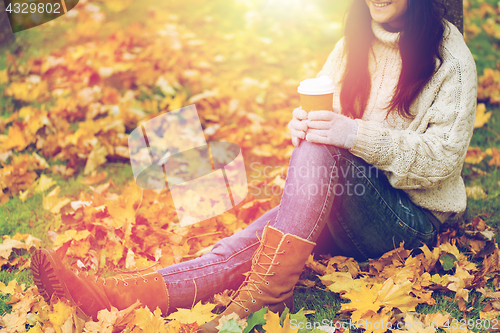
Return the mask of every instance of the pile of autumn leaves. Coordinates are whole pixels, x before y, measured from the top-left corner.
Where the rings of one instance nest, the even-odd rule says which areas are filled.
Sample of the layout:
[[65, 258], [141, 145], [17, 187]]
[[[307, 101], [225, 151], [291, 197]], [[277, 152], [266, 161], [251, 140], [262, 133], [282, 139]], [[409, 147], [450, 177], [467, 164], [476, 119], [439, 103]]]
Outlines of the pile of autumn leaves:
[[[437, 304], [432, 296], [434, 291], [455, 291], [455, 299], [458, 303], [458, 308], [466, 314], [477, 309], [467, 307], [466, 302], [472, 302], [470, 294], [472, 288], [483, 294], [485, 307], [479, 312], [480, 319], [497, 318], [500, 314], [500, 293], [484, 288], [487, 281], [492, 280], [497, 289], [500, 281], [500, 253], [496, 244], [488, 240], [491, 236], [492, 230], [485, 225], [483, 219], [475, 218], [458, 237], [457, 230], [449, 230], [439, 235], [438, 244], [431, 251], [426, 245], [416, 250], [410, 251], [401, 247], [385, 254], [379, 259], [369, 261], [369, 265], [361, 270], [357, 262], [350, 258], [336, 257], [324, 260], [323, 264], [309, 261], [308, 267], [318, 272], [321, 280], [331, 292], [341, 293], [342, 298], [349, 299], [350, 303], [342, 304], [341, 312], [350, 312], [349, 319], [366, 323], [396, 322], [399, 313], [412, 313], [417, 305], [424, 303], [430, 305]], [[469, 332], [464, 330], [450, 328], [452, 319], [449, 313], [441, 309], [439, 313], [423, 315], [413, 313], [410, 322], [422, 322], [421, 329], [414, 332], [435, 332], [438, 326], [449, 332]], [[457, 249], [457, 245], [476, 258], [483, 258], [481, 265]], [[385, 328], [367, 330], [367, 332], [386, 332]], [[430, 323], [440, 323], [430, 328]], [[479, 328], [474, 325], [467, 328]]]
[[[367, 327], [368, 323], [390, 323], [395, 326], [399, 322], [421, 328], [416, 330], [411, 329], [401, 332], [436, 332], [439, 326], [447, 332], [470, 332], [466, 329], [460, 329], [458, 324], [449, 313], [442, 309], [437, 313], [423, 315], [415, 312], [417, 304], [434, 305], [433, 291], [453, 291], [459, 308], [466, 316], [462, 319], [468, 320], [468, 314], [478, 310], [466, 305], [480, 302], [482, 306], [479, 316], [484, 324], [489, 319], [492, 324], [500, 314], [500, 293], [486, 287], [486, 283], [498, 289], [500, 285], [500, 252], [497, 245], [490, 240], [493, 230], [485, 225], [482, 219], [476, 218], [464, 229], [452, 229], [440, 234], [437, 246], [430, 250], [427, 246], [411, 251], [400, 247], [387, 253], [379, 259], [371, 261], [361, 269], [358, 263], [351, 258], [341, 257], [325, 258], [316, 262], [311, 255], [306, 265], [317, 273], [326, 290], [341, 294], [342, 299], [351, 301], [342, 304], [338, 321], [349, 320], [360, 323], [358, 328], [366, 328], [366, 332], [382, 333], [387, 330], [383, 327]], [[46, 304], [33, 285], [26, 290], [24, 285], [19, 286], [15, 279], [6, 286], [0, 283], [0, 292], [11, 296], [12, 312], [1, 317], [4, 332], [23, 332], [26, 326], [30, 327], [29, 332], [166, 332], [196, 332], [197, 328], [215, 316], [212, 312], [215, 307], [227, 304], [227, 293], [215, 296], [215, 304], [196, 304], [190, 309], [179, 309], [165, 319], [158, 308], [153, 312], [137, 303], [121, 311], [114, 309], [101, 311], [96, 321], [84, 321], [78, 317], [75, 307], [62, 300], [53, 299], [50, 305]], [[265, 332], [306, 332], [297, 328], [301, 322], [304, 328], [308, 326], [304, 310], [294, 315], [284, 314], [280, 323], [278, 315], [264, 310], [254, 314], [246, 321], [234, 316], [222, 317], [221, 326], [223, 333], [248, 332], [253, 326], [260, 325]], [[16, 248], [33, 249], [40, 245], [30, 239], [17, 234]], [[75, 236], [71, 241], [65, 243], [67, 255], [82, 248], [82, 242]], [[300, 280], [299, 284], [315, 287], [314, 281]], [[465, 327], [480, 328], [476, 322], [472, 326], [468, 323]], [[85, 266], [79, 260], [77, 264], [81, 269]], [[72, 253], [71, 257], [79, 257], [79, 253]], [[295, 321], [292, 327], [290, 317]], [[67, 236], [76, 234], [67, 232]]]
[[[81, 1], [80, 7], [66, 18], [74, 21], [75, 27], [66, 37], [71, 45], [39, 58], [30, 58], [26, 64], [19, 64], [15, 55], [8, 56], [7, 69], [0, 71], [0, 84], [5, 86], [5, 96], [14, 102], [10, 117], [0, 120], [0, 186], [0, 201], [5, 202], [16, 195], [23, 202], [42, 193], [42, 204], [56, 229], [49, 232], [55, 250], [73, 269], [97, 272], [145, 267], [156, 263], [166, 266], [201, 255], [210, 249], [215, 242], [236, 232], [279, 202], [279, 195], [256, 199], [251, 194], [239, 208], [193, 226], [183, 227], [179, 225], [170, 195], [167, 191], [140, 190], [133, 182], [120, 189], [100, 167], [110, 162], [128, 162], [128, 133], [141, 123], [167, 111], [175, 110], [185, 105], [196, 104], [207, 140], [232, 142], [241, 146], [247, 165], [257, 160], [261, 165], [284, 166], [292, 150], [286, 125], [290, 118], [291, 110], [299, 104], [296, 94], [297, 80], [283, 78], [282, 66], [294, 50], [291, 44], [283, 54], [269, 54], [263, 51], [271, 42], [242, 32], [213, 35], [210, 41], [200, 39], [180, 23], [179, 18], [169, 12], [151, 11], [148, 24], [132, 24], [127, 30], [119, 30], [103, 41], [96, 37], [100, 29], [108, 28], [103, 7], [97, 2]], [[487, 304], [480, 314], [481, 318], [497, 318], [500, 308], [500, 295], [485, 287], [487, 282], [499, 289], [499, 250], [492, 239], [494, 232], [478, 218], [465, 229], [442, 234], [438, 246], [431, 251], [425, 247], [411, 253], [400, 247], [362, 269], [351, 259], [340, 257], [308, 262], [308, 266], [317, 272], [326, 288], [351, 301], [342, 305], [341, 311], [353, 319], [393, 322], [400, 320], [444, 323], [449, 316], [445, 313], [423, 316], [412, 312], [419, 303], [433, 304], [432, 293], [437, 290], [454, 292], [460, 308], [466, 315], [470, 310], [466, 306], [472, 288], [482, 293]], [[172, 314], [167, 321], [154, 309], [142, 309], [138, 303], [125, 310], [101, 311], [97, 322], [79, 320], [75, 308], [61, 300], [46, 304], [33, 287], [19, 286], [15, 280], [5, 286], [0, 284], [0, 292], [11, 297], [12, 312], [1, 317], [2, 332], [23, 332], [27, 326], [30, 332], [106, 332], [126, 330], [133, 332], [195, 332], [198, 326], [212, 318], [215, 305], [225, 305], [227, 294], [216, 297], [216, 304], [199, 304]], [[39, 247], [39, 241], [30, 235], [5, 236], [0, 247], [0, 263], [3, 269], [28, 269], [30, 263], [19, 255]], [[286, 327], [291, 318], [305, 320], [303, 313], [280, 319], [270, 312], [257, 314], [249, 322], [226, 318], [225, 332], [247, 332], [256, 324], [268, 332], [297, 331]], [[480, 101], [499, 103], [500, 74], [493, 68], [480, 77]], [[85, 176], [78, 178], [89, 190], [62, 197], [54, 177], [76, 177], [80, 171]], [[283, 187], [286, 170], [277, 167], [266, 174], [269, 179], [255, 178], [251, 187], [262, 189], [266, 186]], [[470, 148], [468, 163], [478, 163], [489, 156], [488, 163], [500, 165], [498, 150], [479, 151]], [[490, 116], [483, 104], [479, 107], [476, 127], [484, 126]], [[105, 1], [108, 11], [121, 11], [128, 1]], [[257, 67], [267, 72], [265, 80], [248, 74]], [[234, 52], [236, 45], [245, 46], [245, 53]], [[303, 59], [315, 59], [316, 55], [306, 52]], [[227, 70], [226, 63], [239, 63]], [[401, 318], [400, 312], [411, 314]], [[58, 161], [52, 166], [46, 161]]]

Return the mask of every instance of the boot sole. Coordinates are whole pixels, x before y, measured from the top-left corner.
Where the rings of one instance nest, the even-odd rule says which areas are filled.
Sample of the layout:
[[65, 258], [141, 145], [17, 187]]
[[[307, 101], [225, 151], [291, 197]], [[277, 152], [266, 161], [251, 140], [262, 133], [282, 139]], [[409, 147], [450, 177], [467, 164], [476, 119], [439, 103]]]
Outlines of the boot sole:
[[61, 266], [60, 261], [54, 251], [49, 249], [37, 249], [34, 253], [31, 259], [31, 269], [33, 276], [33, 280], [38, 289], [39, 293], [43, 296], [45, 301], [49, 303], [52, 296], [54, 294], [59, 298], [66, 298], [74, 304], [76, 304], [63, 280], [57, 274], [58, 267]]
[[[97, 319], [97, 312], [103, 309], [111, 310], [111, 307], [105, 295], [101, 295], [87, 286], [85, 282], [81, 281], [78, 291], [74, 291], [79, 293], [76, 297], [81, 297], [77, 303], [73, 297], [64, 278], [77, 279], [79, 278], [67, 269], [54, 251], [49, 249], [39, 249], [34, 252], [31, 261], [31, 268], [34, 282], [40, 293], [48, 304], [55, 294], [59, 299], [64, 298], [71, 302], [76, 308], [78, 317], [87, 321], [91, 318]], [[80, 307], [82, 303], [85, 304], [87, 310], [85, 311]]]
[[[34, 283], [37, 287], [38, 291], [43, 297], [45, 301], [49, 304], [51, 299], [54, 294], [60, 299], [67, 299], [74, 305], [79, 306], [72, 297], [66, 285], [56, 272], [59, 269], [63, 268], [62, 263], [53, 250], [49, 249], [37, 249], [32, 256], [31, 261], [31, 269]], [[76, 311], [77, 316], [87, 322], [91, 317], [86, 314], [77, 306]]]

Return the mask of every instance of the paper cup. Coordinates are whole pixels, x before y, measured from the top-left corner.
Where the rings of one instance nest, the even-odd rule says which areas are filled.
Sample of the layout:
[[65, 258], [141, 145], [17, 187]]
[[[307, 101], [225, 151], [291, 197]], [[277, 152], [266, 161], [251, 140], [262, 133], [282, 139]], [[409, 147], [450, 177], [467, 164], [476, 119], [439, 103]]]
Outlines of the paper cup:
[[322, 77], [312, 79], [308, 79], [301, 82], [297, 90], [300, 95], [301, 106], [304, 110], [308, 112], [314, 110], [328, 110], [333, 111], [333, 95], [335, 88], [332, 81], [329, 77], [325, 76], [320, 76]]

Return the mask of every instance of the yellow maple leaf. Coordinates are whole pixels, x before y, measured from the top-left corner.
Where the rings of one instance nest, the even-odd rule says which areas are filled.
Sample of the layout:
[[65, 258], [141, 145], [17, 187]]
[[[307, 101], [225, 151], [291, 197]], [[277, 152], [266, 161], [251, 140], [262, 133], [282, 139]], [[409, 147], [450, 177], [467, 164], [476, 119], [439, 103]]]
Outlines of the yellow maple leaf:
[[375, 284], [369, 288], [366, 284], [361, 284], [361, 291], [352, 290], [348, 293], [341, 296], [351, 300], [351, 302], [346, 304], [342, 304], [341, 311], [354, 311], [351, 316], [351, 320], [355, 321], [359, 319], [369, 311], [377, 312], [383, 304], [377, 300], [378, 296], [378, 292], [380, 288], [380, 284]]
[[486, 107], [484, 103], [479, 103], [477, 106], [475, 120], [473, 128], [479, 128], [485, 125], [489, 120], [492, 115], [492, 111], [488, 112], [486, 112]]
[[191, 324], [195, 322], [200, 326], [205, 323], [210, 321], [217, 316], [211, 312], [215, 307], [215, 305], [208, 303], [203, 305], [200, 300], [192, 309], [178, 309], [178, 311], [171, 314], [166, 319], [173, 319], [178, 321], [184, 324]]
[[59, 300], [56, 304], [53, 305], [53, 311], [47, 315], [53, 326], [54, 330], [58, 333], [63, 333], [63, 327], [65, 328], [68, 326], [73, 325], [73, 320], [72, 315], [75, 311], [75, 308], [69, 305], [63, 300]]
[[153, 313], [147, 308], [138, 308], [135, 312], [134, 324], [138, 327], [145, 333], [164, 333], [168, 331], [165, 325], [165, 321], [161, 315], [161, 311], [158, 307]]
[[22, 284], [19, 286], [16, 279], [12, 279], [7, 285], [7, 287], [4, 283], [0, 282], [0, 293], [11, 295], [18, 293], [20, 293], [24, 290], [25, 286], [26, 285]]
[[283, 328], [282, 326], [281, 328], [279, 315], [270, 311], [264, 315], [264, 316], [266, 320], [266, 324], [263, 325], [263, 329], [267, 332], [278, 333], [295, 333], [299, 331], [298, 327], [292, 329], [290, 322], [290, 319], [289, 314], [287, 314], [283, 324]]
[[409, 294], [412, 290], [413, 283], [408, 280], [402, 283], [395, 283], [392, 278], [388, 278], [382, 286], [378, 293], [378, 301], [383, 305], [388, 307], [397, 308], [403, 312], [414, 311], [416, 306], [421, 302], [417, 298], [410, 295]]
[[59, 193], [60, 191], [60, 187], [58, 186], [53, 190], [46, 196], [44, 194], [42, 205], [44, 209], [49, 211], [53, 213], [53, 214], [57, 214], [60, 212], [61, 208], [67, 204], [71, 201], [69, 198], [61, 197], [63, 198], [58, 198]]
[[361, 291], [361, 285], [367, 282], [363, 279], [353, 279], [349, 272], [332, 272], [334, 273], [327, 274], [323, 276], [319, 276], [319, 277], [329, 290], [336, 293], [345, 292], [349, 292], [352, 290]]

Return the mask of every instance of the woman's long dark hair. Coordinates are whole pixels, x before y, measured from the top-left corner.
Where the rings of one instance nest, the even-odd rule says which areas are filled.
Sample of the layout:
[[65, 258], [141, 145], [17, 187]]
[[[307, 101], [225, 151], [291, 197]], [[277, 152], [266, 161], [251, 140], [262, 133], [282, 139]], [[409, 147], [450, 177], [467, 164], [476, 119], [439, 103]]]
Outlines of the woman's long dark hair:
[[[436, 0], [408, 0], [408, 6], [399, 41], [399, 47], [402, 60], [402, 69], [394, 96], [387, 107], [387, 111], [396, 110], [402, 117], [411, 118], [410, 107], [412, 103], [430, 80], [436, 70], [436, 58], [442, 63], [441, 44], [445, 28], [443, 18], [446, 13], [446, 7]], [[340, 96], [340, 100], [343, 113], [356, 118], [361, 118], [368, 102], [371, 86], [368, 62], [371, 45], [375, 37], [371, 27], [371, 17], [369, 9], [364, 0], [354, 0], [347, 15], [345, 30], [345, 47], [347, 59]]]

